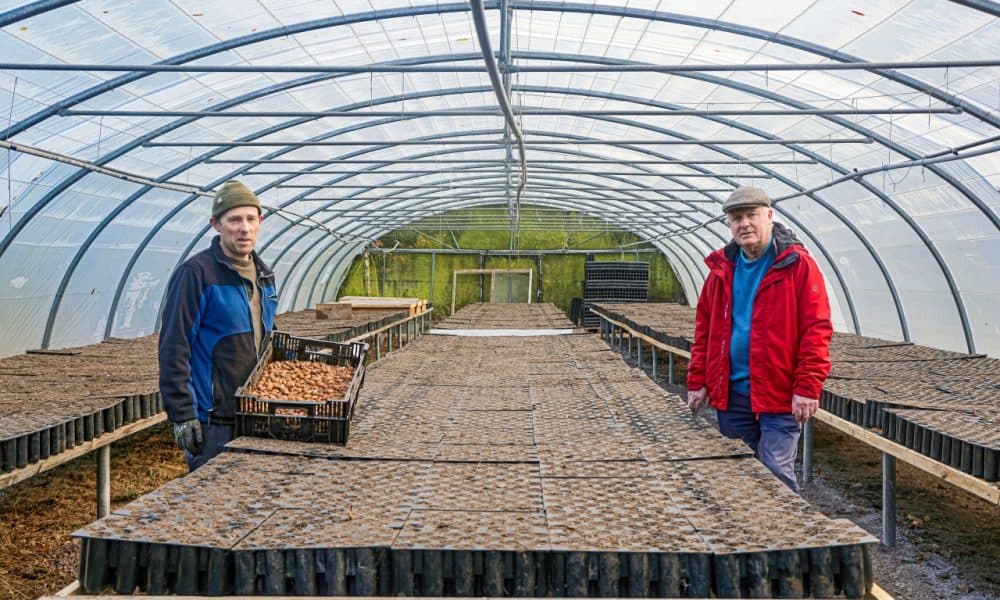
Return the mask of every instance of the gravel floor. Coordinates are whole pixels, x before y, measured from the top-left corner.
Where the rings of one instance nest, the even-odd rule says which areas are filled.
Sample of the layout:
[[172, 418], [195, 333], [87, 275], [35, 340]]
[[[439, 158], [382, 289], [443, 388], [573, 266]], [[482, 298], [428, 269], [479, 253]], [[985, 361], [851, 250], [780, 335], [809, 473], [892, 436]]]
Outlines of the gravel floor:
[[[896, 548], [890, 550], [881, 545], [874, 546], [873, 563], [876, 584], [895, 598], [911, 600], [941, 600], [945, 599], [988, 600], [1000, 598], [994, 576], [983, 573], [996, 572], [996, 556], [994, 547], [983, 548], [983, 552], [956, 559], [950, 559], [928, 548], [931, 543], [923, 539], [923, 531], [896, 524]], [[812, 482], [802, 485], [801, 496], [830, 518], [847, 518], [870, 533], [881, 538], [882, 522], [880, 508], [853, 498], [851, 492], [872, 486], [873, 481], [861, 482], [869, 475], [837, 467], [831, 460], [825, 464], [817, 460], [819, 466]], [[946, 484], [937, 484], [940, 493], [927, 495], [926, 520], [942, 520], [936, 515], [943, 515], [952, 509], [947, 503], [950, 494], [962, 494]], [[861, 444], [845, 437], [826, 432], [827, 437], [833, 436], [840, 439], [824, 440], [823, 452], [849, 462], [852, 452], [849, 446]], [[961, 505], [973, 504], [975, 521], [967, 524], [975, 530], [983, 521], [989, 530], [996, 531], [996, 510], [992, 515], [992, 525], [989, 513], [990, 509], [976, 499], [964, 498]], [[686, 387], [659, 380], [660, 385], [673, 393], [686, 394]], [[928, 476], [921, 484], [929, 487], [936, 485]], [[945, 544], [937, 544], [942, 553], [952, 552]], [[997, 543], [996, 536], [986, 532], [991, 538]], [[944, 501], [935, 501], [934, 496], [940, 496]], [[877, 476], [873, 484], [881, 486]], [[897, 512], [902, 514], [902, 506], [897, 506]], [[962, 571], [967, 571], [969, 576], [963, 577]], [[705, 418], [714, 418], [710, 412]]]

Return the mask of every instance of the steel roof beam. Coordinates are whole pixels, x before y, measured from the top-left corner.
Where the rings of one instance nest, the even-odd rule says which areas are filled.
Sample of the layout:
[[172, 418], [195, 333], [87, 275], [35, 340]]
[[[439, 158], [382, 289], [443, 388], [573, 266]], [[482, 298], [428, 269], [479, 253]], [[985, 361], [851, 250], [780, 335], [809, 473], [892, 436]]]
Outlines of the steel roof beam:
[[[793, 109], [552, 109], [518, 106], [514, 108], [519, 116], [577, 116], [582, 117], [605, 116], [677, 117], [700, 116], [841, 116], [955, 114], [962, 114], [962, 109], [957, 107], [857, 109], [847, 108], [817, 109], [813, 108]], [[63, 109], [58, 112], [59, 117], [94, 116], [125, 118], [140, 117], [181, 118], [343, 118], [409, 116], [413, 117], [504, 116], [504, 112], [488, 107], [470, 109], [408, 110], [341, 110], [319, 111], [215, 111], [171, 110]]]
[[[375, 183], [356, 183], [352, 184], [328, 183], [312, 185], [306, 184], [293, 184], [284, 184], [273, 186], [277, 189], [305, 189], [309, 190], [332, 189], [344, 189], [363, 188], [367, 191], [372, 190], [389, 190], [398, 188], [413, 189], [413, 185], [386, 185]], [[446, 184], [420, 186], [426, 190], [446, 190], [469, 188], [478, 186], [458, 185], [451, 185]], [[585, 190], [598, 189], [608, 191], [642, 191], [641, 189], [625, 188], [587, 187], [571, 187], [570, 190]], [[497, 191], [506, 189], [501, 182], [493, 186], [488, 185], [478, 188], [484, 190]], [[552, 187], [532, 183], [529, 187], [535, 189], [546, 189]], [[441, 173], [419, 173], [418, 177], [432, 177]], [[594, 173], [595, 176], [618, 175], [614, 173], [606, 174]], [[570, 171], [546, 171], [553, 173], [573, 173]], [[658, 188], [651, 188], [650, 191], [662, 191]], [[705, 175], [705, 177], [717, 177], [714, 175]], [[589, 183], [584, 180], [578, 183]]]
[[0, 27], [5, 27], [12, 24], [79, 1], [80, 0], [39, 0], [39, 1], [28, 3], [10, 10], [0, 13]]
[[[565, 140], [534, 140], [526, 142], [528, 146], [561, 145], [668, 145], [691, 146], [724, 145], [851, 144], [870, 144], [874, 141], [868, 137], [857, 138], [783, 138], [749, 139], [744, 138], [728, 139], [625, 139], [606, 140], [584, 139], [575, 141]], [[492, 143], [497, 148], [503, 148], [502, 143], [487, 139], [481, 140], [458, 140], [443, 139], [424, 142], [416, 140], [360, 140], [286, 141], [222, 142], [143, 142], [142, 147], [205, 147], [220, 148], [265, 147], [281, 146], [290, 149], [318, 146], [353, 146], [382, 145], [390, 147], [418, 145], [422, 146], [451, 145], [461, 145], [479, 143]], [[304, 160], [277, 160], [251, 159], [236, 161], [229, 159], [211, 159], [204, 161], [208, 164], [270, 162], [320, 162]], [[395, 117], [412, 118], [412, 114], [396, 113]], [[529, 135], [537, 132], [528, 130]]]
[[[562, 188], [568, 191], [630, 193], [650, 192], [658, 194], [668, 192], [672, 193], [689, 192], [705, 193], [712, 190], [693, 189], [687, 190], [681, 189], [673, 190], [633, 188], [594, 188], [582, 190], [571, 188]], [[345, 196], [340, 198], [328, 197], [315, 198], [311, 197], [301, 198], [295, 201], [298, 203], [309, 202], [372, 201], [385, 200], [387, 196]], [[656, 197], [652, 198], [636, 198], [644, 202], [665, 203], [663, 202], [720, 204], [717, 200], [710, 199], [690, 198], [675, 199], [671, 198]], [[540, 191], [528, 198], [544, 198], [546, 194], [560, 190], [558, 186], [552, 186], [546, 190]], [[503, 195], [495, 191], [482, 196], [485, 200], [493, 197], [501, 200]], [[403, 189], [415, 191], [424, 190], [423, 186], [397, 186]], [[422, 196], [422, 198], [447, 199], [454, 196]], [[590, 196], [566, 196], [567, 198], [580, 199], [594, 199]], [[475, 186], [469, 186], [470, 190]]]
[[[444, 174], [458, 172], [450, 169], [378, 169], [379, 170], [299, 171], [282, 170], [268, 171], [246, 171], [244, 175], [288, 175], [296, 177], [310, 175], [369, 175], [392, 174], [410, 174], [421, 173], [431, 175]], [[668, 172], [670, 173], [646, 172], [570, 170], [553, 168], [539, 169], [539, 172], [571, 172], [585, 174], [604, 175], [608, 174], [628, 176], [646, 176], [650, 177], [663, 176], [736, 177], [751, 176], [746, 174], [719, 174], [698, 172], [694, 173]], [[482, 165], [477, 165], [481, 173], [504, 174], [504, 171], [494, 171], [486, 170]], [[278, 187], [298, 187], [300, 186], [282, 185]], [[490, 164], [485, 166], [495, 167], [503, 165]], [[614, 161], [606, 160], [603, 165]]]
[[[886, 69], [898, 70], [926, 69], [981, 68], [1000, 66], [1000, 58], [915, 61], [866, 61], [819, 63], [732, 63], [726, 64], [704, 63], [669, 65], [650, 64], [613, 66], [607, 65], [512, 65], [508, 67], [510, 73], [584, 73], [629, 72], [672, 74], [695, 72], [737, 72], [834, 71]], [[179, 73], [254, 73], [351, 74], [390, 73], [486, 73], [486, 66], [444, 65], [390, 65], [380, 64], [358, 65], [243, 65], [52, 63], [0, 62], [0, 69], [15, 71], [76, 72]], [[6, 21], [6, 13], [0, 16], [0, 26], [5, 26], [22, 18]], [[79, 0], [61, 0], [50, 4], [65, 4]]]
[[[593, 159], [571, 159], [559, 158], [561, 164], [605, 164], [612, 163], [623, 166], [634, 165], [682, 165], [686, 164], [701, 165], [715, 164], [736, 165], [777, 164], [783, 165], [790, 164], [818, 164], [818, 161], [811, 159], [778, 159], [774, 160], [762, 159], [741, 160], [735, 159], [710, 159], [706, 160], [692, 159], [674, 159], [620, 160], [611, 158]], [[408, 164], [428, 164], [440, 167], [449, 163], [478, 164], [502, 166], [504, 158], [492, 159], [463, 159], [459, 158], [443, 159], [338, 159], [330, 163], [331, 165], [352, 164], [381, 164], [385, 165]], [[245, 171], [245, 175], [306, 173], [307, 171]], [[216, 164], [224, 162], [241, 164], [245, 161], [212, 161]], [[323, 162], [314, 160], [293, 161], [293, 162], [310, 163]], [[325, 173], [325, 171], [308, 171], [310, 173]]]

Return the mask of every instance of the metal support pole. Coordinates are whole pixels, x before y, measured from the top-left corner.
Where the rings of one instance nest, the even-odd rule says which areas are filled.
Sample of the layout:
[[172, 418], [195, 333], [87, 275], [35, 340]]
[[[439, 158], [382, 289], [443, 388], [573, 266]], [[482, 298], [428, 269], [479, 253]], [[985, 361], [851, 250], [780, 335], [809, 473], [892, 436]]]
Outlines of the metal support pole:
[[894, 548], [896, 541], [896, 496], [895, 492], [896, 482], [896, 457], [886, 453], [882, 453], [882, 520], [883, 524], [882, 543], [888, 548]]
[[110, 513], [111, 502], [110, 457], [110, 443], [98, 449], [96, 454], [97, 470], [97, 518], [102, 518], [106, 516]]
[[641, 370], [643, 367], [643, 358], [642, 353], [641, 338], [636, 337], [636, 349], [637, 361], [637, 365]]
[[380, 342], [381, 334], [377, 332], [375, 337], [376, 355], [376, 360], [381, 360], [381, 346]]
[[673, 385], [675, 381], [674, 374], [674, 355], [672, 352], [668, 352], [668, 384]]
[[429, 286], [428, 301], [433, 304], [435, 302], [434, 297], [435, 264], [436, 262], [436, 253], [432, 251], [430, 261], [430, 277]]
[[658, 350], [654, 344], [651, 348], [652, 362], [652, 378], [655, 380], [657, 376], [657, 372]]
[[813, 436], [814, 422], [811, 418], [803, 427], [802, 438], [802, 477], [803, 483], [811, 483], [813, 476], [813, 461], [814, 441]]

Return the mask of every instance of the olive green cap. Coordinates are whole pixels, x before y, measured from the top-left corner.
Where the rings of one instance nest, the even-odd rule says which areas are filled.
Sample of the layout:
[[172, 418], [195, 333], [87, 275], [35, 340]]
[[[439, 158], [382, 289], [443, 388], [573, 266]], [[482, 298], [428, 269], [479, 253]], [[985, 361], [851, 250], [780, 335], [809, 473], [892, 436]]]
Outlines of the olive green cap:
[[217, 219], [230, 209], [243, 206], [251, 206], [256, 207], [259, 214], [262, 209], [260, 201], [251, 189], [241, 182], [234, 180], [229, 180], [216, 192], [212, 206], [212, 217]]

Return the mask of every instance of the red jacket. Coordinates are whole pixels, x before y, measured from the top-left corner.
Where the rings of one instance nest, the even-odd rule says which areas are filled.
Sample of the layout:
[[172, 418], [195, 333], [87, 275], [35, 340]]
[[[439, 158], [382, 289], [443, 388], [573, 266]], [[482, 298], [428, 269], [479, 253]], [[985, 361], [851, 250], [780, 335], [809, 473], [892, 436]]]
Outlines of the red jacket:
[[[823, 384], [830, 370], [829, 345], [832, 335], [829, 304], [823, 277], [816, 263], [790, 230], [779, 223], [774, 223], [772, 236], [776, 247], [775, 261], [763, 278], [756, 293], [751, 320], [749, 360], [750, 370], [751, 407], [754, 413], [790, 413], [792, 394], [814, 399], [819, 398]], [[732, 288], [738, 245], [732, 241], [724, 247], [710, 254], [704, 261], [711, 268], [697, 304], [695, 334], [688, 370], [687, 383], [689, 391], [706, 387], [711, 405], [720, 411], [728, 407]]]

